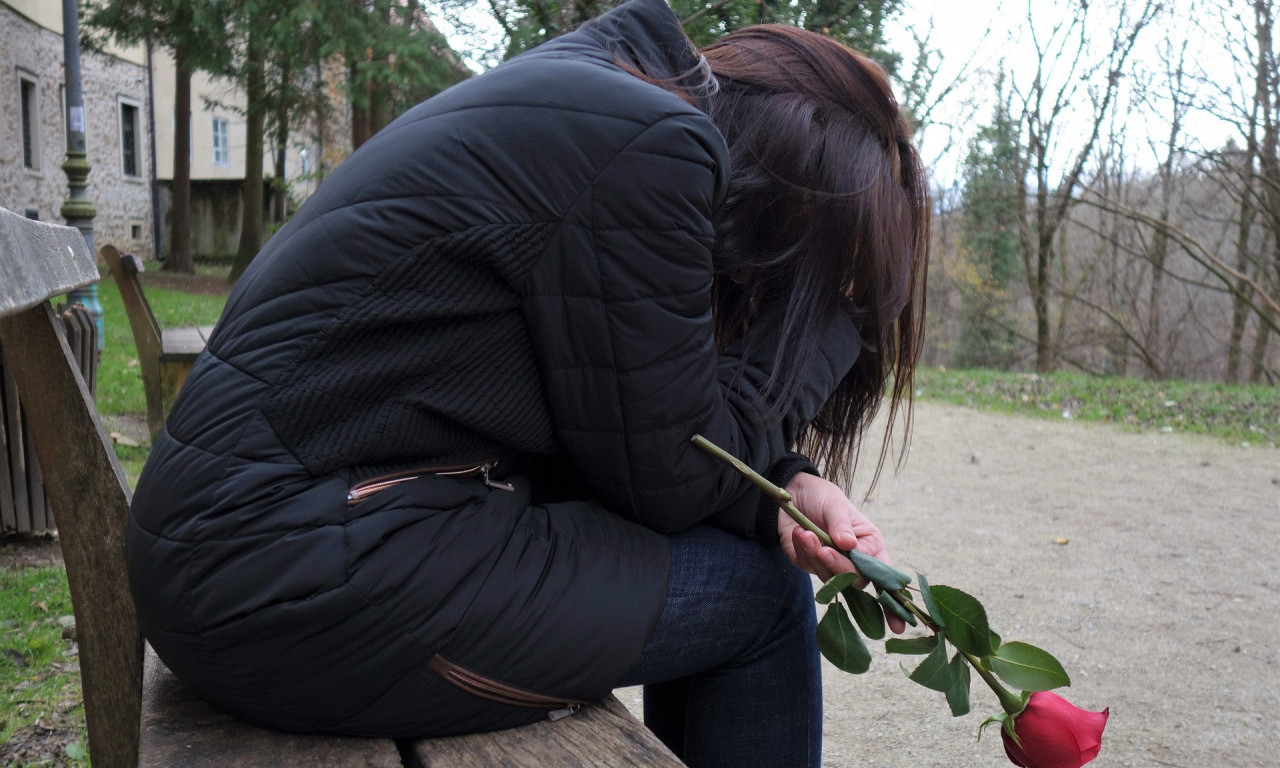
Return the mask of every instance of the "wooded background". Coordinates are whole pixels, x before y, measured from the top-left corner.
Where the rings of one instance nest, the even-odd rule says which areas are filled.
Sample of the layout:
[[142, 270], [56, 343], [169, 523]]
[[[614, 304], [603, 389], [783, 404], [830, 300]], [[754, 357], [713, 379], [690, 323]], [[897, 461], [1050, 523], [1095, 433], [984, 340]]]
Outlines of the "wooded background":
[[[1041, 371], [1072, 368], [1091, 373], [1277, 385], [1280, 375], [1280, 86], [1275, 35], [1276, 2], [1257, 0], [1008, 0], [1001, 6], [1021, 44], [990, 34], [959, 42], [908, 0], [670, 0], [691, 38], [700, 45], [743, 25], [778, 21], [817, 30], [870, 54], [892, 74], [901, 103], [913, 115], [926, 161], [959, 154], [958, 173], [935, 175], [934, 245], [929, 287], [929, 365]], [[184, 71], [206, 70], [234, 79], [247, 94], [248, 158], [257, 146], [281, 153], [294, 132], [325, 123], [333, 109], [346, 110], [353, 149], [406, 108], [471, 74], [563, 33], [614, 5], [606, 0], [103, 0], [85, 11], [86, 39], [148, 40], [171, 49]], [[265, 234], [258, 212], [263, 168], [246, 167], [246, 217], [233, 279], [256, 253]], [[190, 271], [190, 257], [181, 251], [181, 168], [190, 150], [175, 143], [174, 250], [164, 268]], [[336, 64], [341, 75], [342, 102], [336, 103], [317, 73]], [[1209, 123], [1225, 128], [1206, 134], [1197, 127]], [[185, 136], [180, 108], [175, 135]]]

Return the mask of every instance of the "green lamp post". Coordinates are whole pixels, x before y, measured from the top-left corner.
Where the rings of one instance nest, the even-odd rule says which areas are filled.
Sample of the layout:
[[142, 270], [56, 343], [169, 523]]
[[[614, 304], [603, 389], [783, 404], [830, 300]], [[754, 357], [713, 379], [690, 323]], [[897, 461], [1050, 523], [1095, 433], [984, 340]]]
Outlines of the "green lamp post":
[[[66, 159], [61, 168], [67, 175], [70, 193], [59, 211], [67, 224], [80, 230], [91, 253], [95, 253], [92, 222], [96, 214], [96, 205], [85, 195], [91, 166], [87, 160], [85, 115], [82, 94], [77, 0], [62, 0], [64, 45], [67, 142]], [[68, 303], [81, 303], [88, 309], [96, 325], [98, 351], [102, 350], [104, 342], [104, 323], [96, 283], [68, 293]]]

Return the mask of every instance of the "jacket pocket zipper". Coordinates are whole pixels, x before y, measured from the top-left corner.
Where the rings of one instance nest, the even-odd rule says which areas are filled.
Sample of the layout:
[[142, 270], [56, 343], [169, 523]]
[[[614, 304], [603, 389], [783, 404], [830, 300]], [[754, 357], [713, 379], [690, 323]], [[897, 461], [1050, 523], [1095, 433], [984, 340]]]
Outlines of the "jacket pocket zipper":
[[548, 718], [553, 721], [561, 719], [577, 711], [587, 702], [576, 700], [552, 697], [534, 693], [487, 678], [453, 663], [437, 653], [428, 663], [429, 669], [451, 684], [463, 691], [488, 700], [511, 706], [549, 709]]
[[480, 463], [416, 469], [374, 477], [360, 482], [350, 488], [347, 494], [347, 506], [353, 506], [381, 491], [426, 475], [461, 477], [479, 475], [487, 487], [513, 492], [514, 485], [490, 478], [490, 472], [497, 465], [497, 460], [486, 460]]

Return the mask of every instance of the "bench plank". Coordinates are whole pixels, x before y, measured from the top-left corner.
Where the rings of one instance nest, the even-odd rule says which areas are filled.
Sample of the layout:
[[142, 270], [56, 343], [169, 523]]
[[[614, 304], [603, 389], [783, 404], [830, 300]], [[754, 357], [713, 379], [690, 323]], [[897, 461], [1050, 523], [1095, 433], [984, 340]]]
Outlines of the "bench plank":
[[147, 416], [149, 431], [153, 439], [162, 430], [165, 413], [164, 385], [161, 361], [162, 353], [161, 332], [136, 276], [143, 266], [132, 254], [122, 254], [113, 246], [108, 244], [100, 247], [100, 253], [116, 283], [129, 321], [138, 357], [147, 408]]
[[[21, 424], [17, 386], [7, 368], [0, 365], [0, 417], [4, 434], [5, 453], [0, 456], [0, 461], [6, 464], [3, 470], [7, 483], [0, 483], [0, 489], [5, 491], [6, 503], [0, 510], [5, 527], [21, 532], [30, 531], [28, 510], [29, 504], [26, 481], [24, 432]], [[12, 498], [12, 504], [7, 503]]]
[[201, 699], [168, 670], [148, 645], [146, 654], [143, 710], [139, 768], [212, 768], [224, 766], [255, 766], [325, 768], [399, 768], [402, 764], [398, 749], [392, 740], [282, 733], [258, 728], [219, 710]]
[[[7, 406], [2, 385], [0, 388], [0, 530], [16, 530], [17, 522], [17, 507], [15, 501], [15, 493], [16, 489], [11, 478], [9, 442], [7, 420]], [[3, 364], [0, 360], [0, 377], [3, 377]]]
[[4, 284], [0, 294], [0, 316], [11, 315], [72, 290], [98, 281], [99, 275], [95, 262], [88, 252], [82, 236], [77, 230], [27, 219], [7, 209], [0, 208], [0, 275], [4, 276]]
[[660, 740], [632, 715], [616, 697], [612, 695], [599, 704], [587, 706], [570, 717], [497, 732], [415, 741], [409, 745], [409, 753], [424, 768], [540, 768], [547, 765], [562, 768], [682, 768], [683, 764]]
[[122, 254], [110, 244], [101, 247], [100, 252], [120, 291], [136, 345], [147, 405], [148, 428], [153, 439], [160, 433], [168, 410], [212, 332], [213, 326], [161, 328], [147, 300], [137, 276], [145, 267], [133, 254]]
[[206, 328], [211, 332], [212, 326], [205, 327], [184, 327], [166, 328], [161, 330], [162, 350], [162, 360], [167, 362], [174, 361], [193, 362], [200, 352], [205, 348], [208, 335]]

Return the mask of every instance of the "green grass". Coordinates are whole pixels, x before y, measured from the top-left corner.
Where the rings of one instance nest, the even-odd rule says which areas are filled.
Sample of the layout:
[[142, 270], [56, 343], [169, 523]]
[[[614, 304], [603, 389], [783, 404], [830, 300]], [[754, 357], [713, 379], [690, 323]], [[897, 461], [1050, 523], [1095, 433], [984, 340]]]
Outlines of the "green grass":
[[[98, 374], [97, 395], [98, 411], [103, 414], [143, 413], [146, 407], [136, 349], [120, 295], [113, 281], [106, 280], [99, 284], [99, 300], [102, 305], [105, 325], [104, 346]], [[211, 325], [216, 322], [226, 301], [226, 296], [209, 296], [150, 286], [145, 286], [146, 296], [161, 327]]]
[[1133, 430], [1204, 434], [1232, 443], [1275, 447], [1280, 445], [1280, 387], [1243, 386], [1179, 381], [1152, 381], [1124, 378], [1098, 378], [1076, 373], [1031, 374], [978, 370], [921, 369], [916, 374], [916, 390], [920, 399], [947, 402], [981, 409], [1062, 420], [1066, 418], [1115, 424]]
[[62, 636], [72, 611], [64, 570], [59, 566], [0, 570], [0, 760], [4, 766], [88, 765], [85, 753], [86, 738], [78, 672], [78, 657], [75, 642]]

